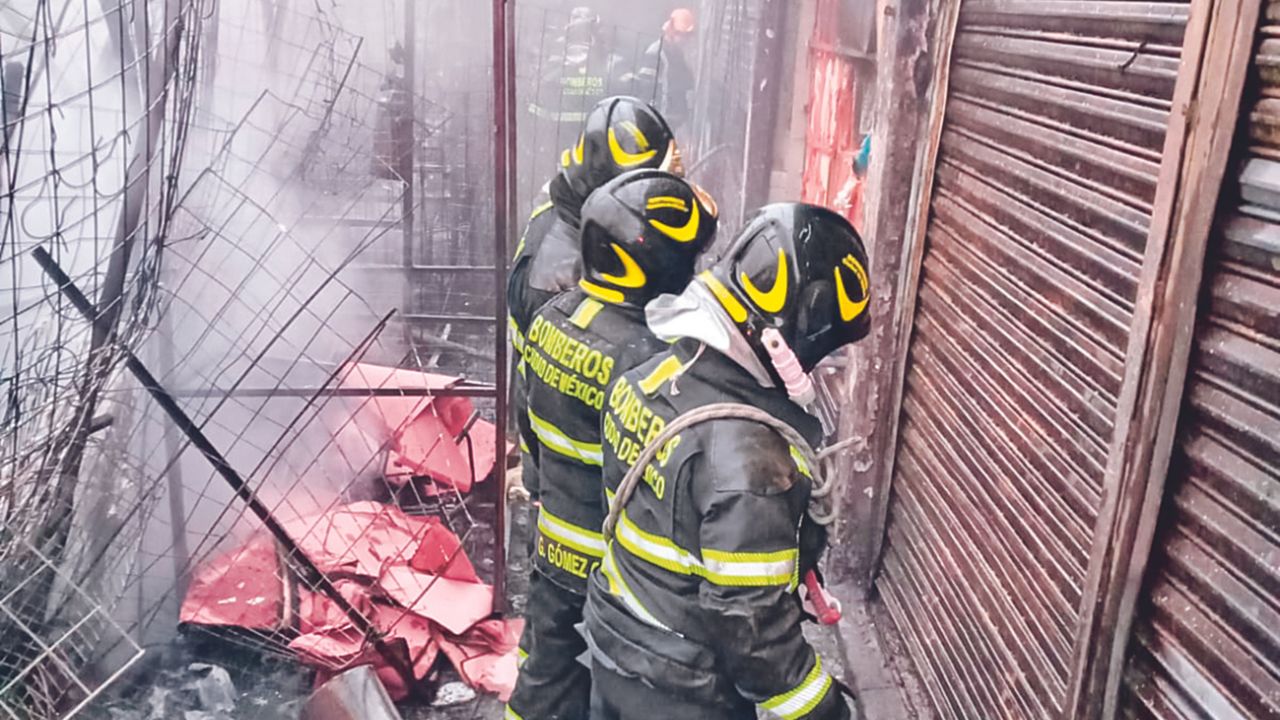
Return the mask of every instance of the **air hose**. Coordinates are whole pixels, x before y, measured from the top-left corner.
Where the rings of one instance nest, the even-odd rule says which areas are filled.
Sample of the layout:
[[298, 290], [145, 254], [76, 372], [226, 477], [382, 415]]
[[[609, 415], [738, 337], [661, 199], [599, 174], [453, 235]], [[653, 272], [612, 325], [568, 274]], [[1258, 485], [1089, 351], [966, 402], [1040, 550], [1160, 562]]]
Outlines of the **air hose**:
[[[612, 541], [618, 520], [643, 476], [644, 468], [655, 459], [658, 451], [681, 432], [695, 425], [714, 420], [736, 419], [760, 423], [776, 431], [797, 450], [810, 471], [812, 486], [808, 512], [811, 519], [821, 525], [830, 525], [837, 517], [836, 507], [830, 498], [833, 483], [827, 481], [821, 467], [822, 461], [839, 447], [829, 448], [821, 454], [816, 453], [802, 435], [788, 424], [754, 406], [738, 403], [717, 403], [698, 408], [682, 414], [666, 426], [662, 432], [643, 449], [622, 480], [610, 504], [609, 511], [602, 528], [606, 541]], [[825, 590], [814, 570], [809, 570], [803, 579], [817, 618], [823, 625], [833, 625], [840, 621], [842, 612], [839, 602]]]
[[738, 403], [716, 403], [694, 409], [679, 416], [667, 425], [661, 433], [645, 447], [619, 484], [603, 526], [605, 540], [612, 540], [621, 513], [641, 481], [645, 467], [654, 460], [659, 450], [678, 434], [693, 426], [714, 420], [744, 420], [760, 423], [775, 431], [796, 448], [810, 472], [812, 481], [809, 515], [817, 524], [828, 525], [835, 520], [837, 513], [830, 496], [832, 487], [821, 470], [820, 462], [825, 455], [817, 454], [800, 433], [787, 423], [754, 406]]

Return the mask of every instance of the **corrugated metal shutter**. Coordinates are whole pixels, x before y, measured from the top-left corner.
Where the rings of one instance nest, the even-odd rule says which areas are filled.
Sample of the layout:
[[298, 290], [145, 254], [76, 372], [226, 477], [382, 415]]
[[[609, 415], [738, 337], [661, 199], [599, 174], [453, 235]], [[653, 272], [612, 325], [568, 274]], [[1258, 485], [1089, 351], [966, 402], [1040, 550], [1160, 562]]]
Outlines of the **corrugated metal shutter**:
[[1133, 636], [1122, 701], [1124, 718], [1280, 718], [1280, 132], [1280, 43], [1274, 27], [1263, 27], [1256, 63], [1262, 86], [1247, 111], [1249, 136], [1236, 143], [1247, 152], [1236, 183], [1224, 184], [1227, 195], [1209, 246], [1201, 311], [1181, 418], [1180, 439], [1173, 458], [1162, 519]]
[[883, 568], [876, 586], [939, 716], [953, 718], [1051, 718], [1061, 711], [1125, 359], [1126, 347], [1188, 7], [1181, 3], [997, 0], [961, 0], [907, 371]]

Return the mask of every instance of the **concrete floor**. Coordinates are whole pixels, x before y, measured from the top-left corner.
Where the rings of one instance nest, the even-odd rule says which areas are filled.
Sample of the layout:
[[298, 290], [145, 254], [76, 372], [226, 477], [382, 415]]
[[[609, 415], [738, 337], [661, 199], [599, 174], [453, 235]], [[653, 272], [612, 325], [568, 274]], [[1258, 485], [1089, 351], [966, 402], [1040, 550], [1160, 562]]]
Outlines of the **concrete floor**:
[[[892, 668], [874, 625], [868, 605], [863, 602], [845, 601], [842, 620], [837, 627], [838, 651], [842, 661], [843, 677], [857, 697], [858, 717], [862, 720], [911, 720], [917, 717]], [[848, 589], [836, 587], [834, 591], [839, 597], [848, 598], [856, 595]]]

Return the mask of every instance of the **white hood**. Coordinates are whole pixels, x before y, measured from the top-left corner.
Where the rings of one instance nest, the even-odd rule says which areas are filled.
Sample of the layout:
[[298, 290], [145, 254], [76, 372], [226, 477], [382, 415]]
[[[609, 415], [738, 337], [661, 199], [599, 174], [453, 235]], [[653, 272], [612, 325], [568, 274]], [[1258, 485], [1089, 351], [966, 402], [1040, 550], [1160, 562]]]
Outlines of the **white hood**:
[[670, 343], [683, 338], [693, 338], [719, 351], [747, 370], [762, 387], [773, 387], [774, 383], [763, 364], [716, 299], [700, 280], [694, 279], [680, 295], [667, 294], [661, 295], [649, 302], [645, 308], [647, 324], [656, 337]]

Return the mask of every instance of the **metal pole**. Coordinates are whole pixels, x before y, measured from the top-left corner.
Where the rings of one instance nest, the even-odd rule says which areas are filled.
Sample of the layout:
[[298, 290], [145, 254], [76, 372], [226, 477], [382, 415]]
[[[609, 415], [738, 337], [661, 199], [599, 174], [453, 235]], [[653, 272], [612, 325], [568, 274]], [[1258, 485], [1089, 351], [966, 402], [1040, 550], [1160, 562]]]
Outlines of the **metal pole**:
[[[495, 380], [496, 395], [495, 446], [499, 461], [495, 470], [500, 471], [505, 484], [506, 457], [507, 373], [508, 369], [507, 340], [505, 333], [507, 310], [505, 289], [507, 269], [508, 237], [513, 226], [511, 182], [513, 171], [515, 129], [512, 72], [514, 61], [514, 38], [511, 21], [513, 17], [514, 0], [492, 0], [494, 94], [493, 98], [494, 128], [493, 144], [495, 189], [494, 196]], [[496, 509], [494, 550], [495, 556], [494, 597], [500, 611], [506, 608], [505, 587], [506, 557], [505, 539], [506, 519], [506, 493], [503, 487], [498, 489], [495, 504]]]
[[172, 389], [169, 394], [179, 398], [218, 398], [225, 397], [250, 398], [302, 398], [325, 397], [359, 398], [380, 397], [402, 397], [406, 398], [425, 397], [433, 398], [456, 397], [490, 398], [495, 396], [495, 387], [487, 385], [467, 385], [439, 389], [391, 386], [383, 387], [336, 387], [332, 388], [316, 387], [242, 388], [210, 388]]
[[[165, 389], [131, 350], [122, 347], [120, 351], [127, 368], [190, 442], [210, 463], [217, 472], [286, 550], [310, 583], [339, 607], [362, 635], [371, 640], [390, 665], [401, 673], [411, 688], [416, 680], [406, 659], [395, 652], [371, 621], [349, 602], [292, 538], [250, 486], [231, 465], [191, 418], [184, 412], [170, 393]], [[33, 257], [76, 310], [96, 327], [104, 321], [90, 302], [43, 247], [36, 247], [32, 252]]]
[[[172, 548], [172, 561], [176, 596], [181, 598], [186, 596], [190, 555], [187, 540], [185, 490], [181, 460], [182, 444], [172, 423], [164, 423], [163, 438], [166, 453], [170, 461], [167, 474], [167, 498], [169, 511]], [[162, 318], [157, 344], [161, 373], [172, 373], [176, 366], [172, 318], [167, 314]]]
[[[404, 0], [404, 67], [403, 88], [406, 98], [403, 110], [406, 117], [394, 119], [392, 147], [400, 154], [398, 171], [404, 184], [402, 200], [402, 297], [401, 308], [402, 318], [411, 314], [414, 297], [413, 269], [414, 265], [414, 249], [416, 237], [415, 213], [416, 113], [417, 90], [416, 85], [416, 0]], [[412, 326], [406, 322], [403, 328], [406, 347], [414, 348], [414, 335]], [[401, 125], [408, 138], [397, 136]]]
[[112, 369], [112, 345], [122, 310], [124, 293], [134, 246], [143, 233], [144, 209], [152, 182], [151, 172], [161, 140], [161, 131], [165, 122], [169, 86], [176, 73], [180, 46], [184, 31], [183, 18], [185, 0], [166, 0], [163, 7], [163, 40], [156, 57], [147, 61], [145, 123], [146, 131], [139, 140], [140, 144], [126, 169], [121, 211], [96, 310], [92, 310], [93, 324], [85, 365], [78, 381], [81, 403], [51, 456], [59, 458], [49, 500], [52, 510], [36, 538], [43, 551], [56, 560], [60, 559], [70, 528], [79, 476], [87, 444], [90, 421], [95, 414], [101, 388]]
[[[407, 147], [401, 148], [402, 153], [400, 174], [405, 185], [402, 203], [403, 252], [402, 263], [405, 270], [406, 298], [409, 290], [409, 271], [414, 267], [414, 234], [415, 186], [414, 170], [416, 154], [415, 128], [416, 114], [416, 0], [405, 0], [404, 17], [404, 85], [407, 97], [405, 125], [408, 130]], [[404, 312], [410, 311], [406, 304]]]

